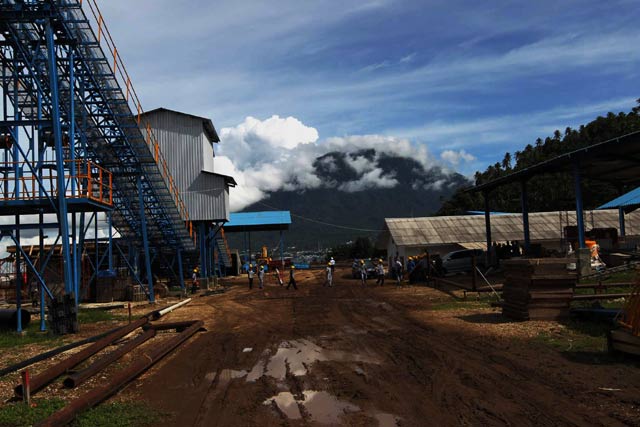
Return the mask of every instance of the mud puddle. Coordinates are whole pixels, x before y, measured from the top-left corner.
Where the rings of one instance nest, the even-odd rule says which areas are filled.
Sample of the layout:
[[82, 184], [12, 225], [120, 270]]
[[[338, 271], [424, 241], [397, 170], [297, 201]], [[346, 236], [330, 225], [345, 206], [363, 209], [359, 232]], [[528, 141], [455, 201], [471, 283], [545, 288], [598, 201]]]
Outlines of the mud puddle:
[[302, 376], [306, 375], [310, 366], [319, 361], [356, 362], [379, 364], [380, 362], [375, 356], [367, 354], [346, 352], [337, 350], [327, 350], [308, 340], [304, 339], [287, 341], [280, 344], [276, 352], [267, 362], [260, 360], [252, 369], [247, 377], [247, 381], [254, 381], [264, 375], [269, 376], [278, 380], [284, 380], [288, 371], [295, 376]]

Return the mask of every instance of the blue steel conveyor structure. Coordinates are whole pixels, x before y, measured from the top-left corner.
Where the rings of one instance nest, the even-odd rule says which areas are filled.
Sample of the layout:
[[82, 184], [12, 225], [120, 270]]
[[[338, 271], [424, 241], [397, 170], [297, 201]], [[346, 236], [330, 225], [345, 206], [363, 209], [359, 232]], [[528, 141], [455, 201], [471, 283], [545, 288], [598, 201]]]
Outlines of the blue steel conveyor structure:
[[[1, 0], [0, 6], [0, 83], [2, 94], [2, 118], [0, 125], [0, 215], [11, 216], [13, 224], [0, 226], [2, 237], [16, 245], [16, 288], [18, 307], [24, 283], [21, 269], [27, 268], [40, 285], [41, 329], [45, 330], [44, 317], [45, 293], [52, 299], [56, 296], [42, 277], [51, 255], [43, 250], [44, 230], [58, 230], [58, 236], [52, 248], [61, 245], [64, 268], [64, 294], [72, 294], [78, 301], [83, 246], [93, 225], [93, 238], [98, 239], [98, 220], [107, 219], [109, 249], [92, 263], [94, 278], [101, 270], [104, 261], [111, 270], [113, 248], [121, 253], [138, 284], [142, 285], [152, 303], [154, 298], [151, 264], [157, 255], [173, 253], [180, 259], [182, 252], [196, 251], [195, 234], [188, 215], [151, 129], [141, 122], [142, 107], [95, 0]], [[25, 230], [38, 235], [41, 249], [39, 259], [32, 263], [21, 245], [21, 233]], [[129, 245], [123, 249], [112, 240], [114, 228]], [[20, 219], [29, 214], [38, 218], [25, 224]]]

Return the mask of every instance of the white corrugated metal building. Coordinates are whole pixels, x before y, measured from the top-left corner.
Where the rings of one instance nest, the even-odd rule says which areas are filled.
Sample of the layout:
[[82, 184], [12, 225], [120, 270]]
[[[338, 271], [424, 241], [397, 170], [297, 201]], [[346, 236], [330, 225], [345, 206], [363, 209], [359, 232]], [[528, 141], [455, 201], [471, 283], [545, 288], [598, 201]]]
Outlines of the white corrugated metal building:
[[160, 150], [170, 168], [172, 176], [189, 213], [191, 221], [203, 221], [220, 222], [229, 220], [229, 188], [236, 185], [235, 180], [231, 177], [216, 173], [214, 169], [214, 161], [215, 153], [212, 145], [220, 141], [211, 119], [206, 118], [162, 108], [158, 108], [144, 113], [144, 123], [149, 123], [159, 143]]
[[[220, 141], [212, 121], [206, 118], [163, 108], [159, 108], [144, 113], [144, 118], [141, 122], [149, 125], [158, 141], [159, 149], [166, 161], [175, 185], [178, 189], [189, 214], [189, 218], [196, 226], [200, 273], [201, 278], [214, 277], [217, 266], [214, 260], [216, 249], [227, 267], [231, 265], [225, 239], [218, 235], [221, 226], [230, 219], [229, 188], [236, 185], [235, 178], [217, 173], [214, 166], [215, 153], [212, 145]], [[195, 264], [194, 259], [189, 261]]]
[[[386, 249], [389, 257], [395, 256], [396, 252], [401, 258], [420, 254], [427, 250], [431, 253], [442, 255], [455, 250], [466, 249], [486, 249], [486, 232], [484, 215], [451, 216], [410, 218], [385, 218], [385, 228], [378, 238], [377, 248]], [[541, 243], [546, 248], [559, 250], [563, 249], [564, 227], [576, 225], [576, 212], [553, 212], [529, 213], [531, 243]], [[521, 214], [500, 214], [491, 216], [492, 240], [498, 242], [523, 241], [523, 223]], [[618, 210], [603, 210], [585, 211], [584, 217], [586, 230], [597, 228], [616, 228], [620, 233]], [[640, 212], [636, 211], [626, 215], [626, 244], [640, 240]], [[604, 249], [610, 244], [605, 239], [599, 239], [599, 243]]]

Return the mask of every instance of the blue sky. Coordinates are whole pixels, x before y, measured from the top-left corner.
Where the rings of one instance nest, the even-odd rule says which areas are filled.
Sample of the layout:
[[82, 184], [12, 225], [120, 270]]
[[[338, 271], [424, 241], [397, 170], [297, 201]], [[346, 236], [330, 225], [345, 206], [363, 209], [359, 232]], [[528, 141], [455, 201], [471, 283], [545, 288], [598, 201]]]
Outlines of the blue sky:
[[306, 126], [317, 129], [320, 145], [326, 138], [368, 134], [407, 139], [418, 146], [424, 144], [435, 159], [448, 149], [472, 154], [453, 166], [467, 175], [501, 159], [505, 151], [515, 151], [558, 128], [575, 127], [609, 111], [628, 111], [640, 95], [640, 11], [637, 1], [454, 1], [353, 0], [330, 1], [202, 1], [136, 0], [111, 0], [100, 2], [106, 21], [146, 109], [163, 106], [211, 117], [218, 128], [236, 127], [249, 116], [264, 120], [272, 116], [294, 117]]

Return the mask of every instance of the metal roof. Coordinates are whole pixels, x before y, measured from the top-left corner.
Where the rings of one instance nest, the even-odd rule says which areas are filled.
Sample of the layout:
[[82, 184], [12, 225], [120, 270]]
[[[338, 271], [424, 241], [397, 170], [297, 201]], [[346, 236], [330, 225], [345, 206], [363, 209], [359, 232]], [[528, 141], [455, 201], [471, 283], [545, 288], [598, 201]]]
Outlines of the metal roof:
[[598, 209], [607, 209], [628, 208], [640, 206], [640, 187], [637, 188], [610, 201], [597, 208]]
[[536, 175], [546, 173], [571, 171], [577, 161], [582, 175], [592, 179], [624, 185], [636, 185], [640, 183], [640, 175], [637, 171], [640, 167], [640, 131], [637, 131], [570, 152], [526, 168], [517, 171], [489, 182], [472, 187], [467, 191], [489, 191], [501, 186], [515, 182], [525, 181]]
[[207, 170], [203, 170], [200, 172], [207, 174], [218, 176], [224, 178], [226, 185], [233, 187], [237, 186], [237, 182], [235, 180], [232, 176], [222, 174], [208, 171]]
[[168, 112], [193, 118], [202, 121], [205, 133], [210, 142], [218, 143], [220, 140], [216, 130], [211, 120], [212, 119], [190, 114], [161, 107], [151, 110], [147, 111], [141, 114], [141, 116], [148, 115], [159, 112]]
[[[385, 218], [387, 237], [391, 237], [397, 246], [421, 246], [451, 244], [461, 244], [482, 243], [486, 241], [484, 216], [476, 215], [427, 217], [419, 218]], [[564, 226], [576, 226], [576, 212], [557, 211], [553, 212], [529, 213], [529, 220], [531, 241], [553, 240], [562, 238]], [[522, 214], [505, 214], [491, 217], [492, 239], [499, 242], [506, 241], [523, 241], [523, 235]], [[619, 229], [619, 219], [617, 210], [597, 210], [584, 212], [585, 228], [614, 228]], [[626, 216], [626, 235], [640, 234], [640, 212], [635, 212]]]
[[287, 230], [291, 222], [291, 215], [289, 211], [264, 211], [260, 212], [242, 212], [230, 214], [230, 221], [223, 226], [225, 232], [248, 231], [260, 231]]

